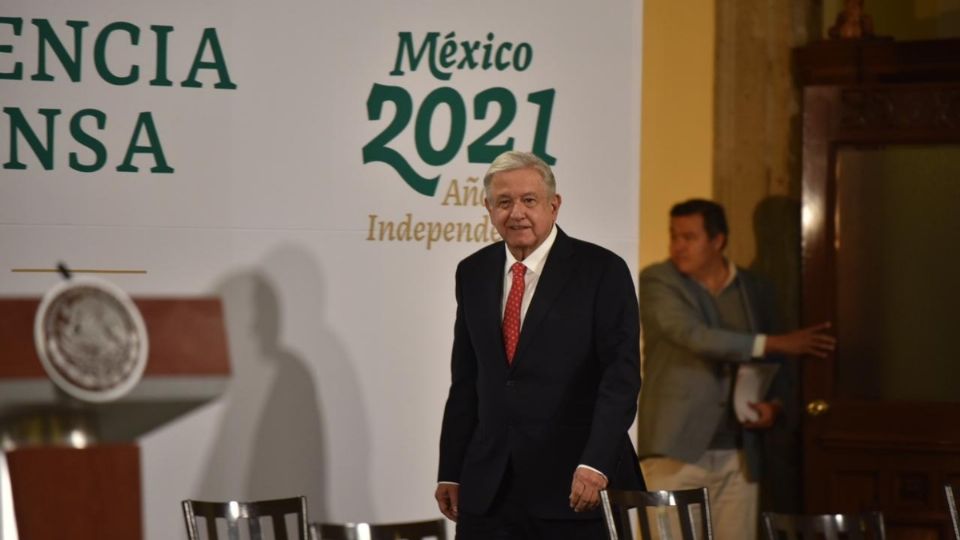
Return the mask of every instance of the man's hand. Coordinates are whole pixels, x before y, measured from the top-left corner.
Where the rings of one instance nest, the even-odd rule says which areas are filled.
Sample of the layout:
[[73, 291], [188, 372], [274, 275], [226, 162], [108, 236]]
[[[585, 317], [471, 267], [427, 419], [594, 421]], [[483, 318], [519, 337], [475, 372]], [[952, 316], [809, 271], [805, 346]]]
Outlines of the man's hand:
[[746, 404], [752, 409], [758, 413], [759, 417], [756, 421], [746, 421], [742, 423], [744, 427], [750, 429], [763, 429], [770, 428], [773, 424], [782, 406], [779, 402], [773, 401], [763, 401], [755, 403], [749, 402]]
[[452, 521], [456, 522], [458, 517], [459, 484], [439, 483], [436, 489], [435, 495], [439, 508], [442, 514]]
[[594, 509], [598, 506], [600, 501], [599, 492], [607, 486], [607, 479], [604, 475], [582, 466], [577, 468], [574, 474], [571, 488], [570, 501], [570, 506], [576, 512], [580, 512]]
[[784, 334], [767, 336], [765, 353], [777, 353], [793, 355], [809, 355], [824, 358], [835, 349], [836, 338], [827, 333], [831, 327], [831, 322], [825, 322]]

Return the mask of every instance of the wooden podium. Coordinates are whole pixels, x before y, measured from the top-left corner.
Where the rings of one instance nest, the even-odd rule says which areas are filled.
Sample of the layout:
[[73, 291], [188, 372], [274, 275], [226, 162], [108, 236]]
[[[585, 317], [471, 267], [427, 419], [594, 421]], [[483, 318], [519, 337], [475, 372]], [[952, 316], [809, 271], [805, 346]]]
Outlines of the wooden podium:
[[81, 402], [59, 391], [48, 378], [35, 351], [33, 327], [39, 299], [0, 298], [0, 431], [0, 443], [11, 449], [6, 454], [19, 538], [23, 540], [69, 539], [76, 540], [135, 540], [143, 537], [140, 456], [137, 438], [223, 393], [230, 371], [222, 307], [218, 298], [171, 299], [151, 298], [134, 299], [146, 324], [150, 346], [147, 366], [141, 382], [129, 393], [116, 401], [99, 404]]

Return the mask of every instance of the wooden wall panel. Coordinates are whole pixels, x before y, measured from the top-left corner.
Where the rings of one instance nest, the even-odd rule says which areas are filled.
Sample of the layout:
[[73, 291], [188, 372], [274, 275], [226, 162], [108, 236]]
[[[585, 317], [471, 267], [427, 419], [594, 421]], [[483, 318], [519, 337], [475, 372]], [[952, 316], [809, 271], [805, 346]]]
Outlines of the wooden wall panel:
[[134, 540], [142, 537], [139, 447], [134, 444], [97, 446], [82, 449], [43, 447], [16, 450], [8, 453], [7, 457], [19, 536], [26, 540]]

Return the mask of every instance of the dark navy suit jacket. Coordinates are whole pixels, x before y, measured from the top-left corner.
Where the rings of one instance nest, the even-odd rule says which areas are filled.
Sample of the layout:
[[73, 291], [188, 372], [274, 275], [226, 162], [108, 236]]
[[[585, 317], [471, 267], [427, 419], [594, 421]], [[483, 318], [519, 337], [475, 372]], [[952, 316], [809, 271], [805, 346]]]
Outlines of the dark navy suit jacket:
[[440, 446], [439, 480], [460, 483], [459, 509], [481, 515], [489, 509], [509, 462], [515, 472], [514, 479], [532, 515], [549, 519], [596, 518], [598, 511], [575, 514], [568, 506], [572, 476], [580, 463], [606, 473], [612, 488], [643, 489], [643, 481], [627, 431], [634, 420], [640, 383], [638, 306], [630, 270], [620, 257], [601, 247], [569, 237], [559, 229], [525, 317], [513, 364], [507, 364], [501, 329], [501, 308], [506, 253], [502, 242], [485, 247], [459, 263], [456, 276], [457, 309], [451, 365], [452, 381], [444, 413]]

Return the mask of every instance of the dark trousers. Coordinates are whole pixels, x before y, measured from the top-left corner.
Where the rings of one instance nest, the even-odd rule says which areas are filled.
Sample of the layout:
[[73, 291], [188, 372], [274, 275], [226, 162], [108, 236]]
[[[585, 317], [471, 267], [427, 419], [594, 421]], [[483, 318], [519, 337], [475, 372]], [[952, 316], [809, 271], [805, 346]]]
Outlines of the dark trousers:
[[456, 527], [456, 540], [602, 540], [607, 538], [601, 519], [544, 519], [530, 515], [526, 507], [524, 494], [511, 467], [509, 465], [491, 507], [486, 514], [480, 515], [471, 514], [460, 511]]

